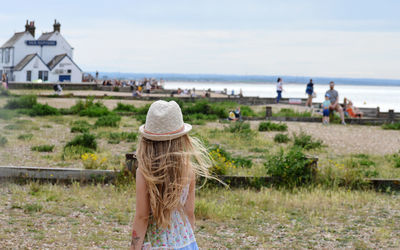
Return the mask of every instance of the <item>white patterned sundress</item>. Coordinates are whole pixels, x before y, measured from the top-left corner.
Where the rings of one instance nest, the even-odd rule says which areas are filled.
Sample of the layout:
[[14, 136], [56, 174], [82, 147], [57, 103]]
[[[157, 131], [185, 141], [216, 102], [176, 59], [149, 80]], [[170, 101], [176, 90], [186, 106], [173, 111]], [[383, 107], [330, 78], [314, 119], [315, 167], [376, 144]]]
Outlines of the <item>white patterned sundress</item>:
[[[181, 215], [178, 211], [174, 211], [171, 216], [171, 227], [167, 229], [158, 228], [156, 223], [154, 222], [148, 225], [144, 242], [142, 249], [163, 249], [198, 250], [198, 248], [192, 228], [190, 223], [186, 215], [181, 216]], [[184, 187], [183, 192], [181, 198], [181, 203], [184, 204], [186, 202], [189, 190], [189, 185]]]

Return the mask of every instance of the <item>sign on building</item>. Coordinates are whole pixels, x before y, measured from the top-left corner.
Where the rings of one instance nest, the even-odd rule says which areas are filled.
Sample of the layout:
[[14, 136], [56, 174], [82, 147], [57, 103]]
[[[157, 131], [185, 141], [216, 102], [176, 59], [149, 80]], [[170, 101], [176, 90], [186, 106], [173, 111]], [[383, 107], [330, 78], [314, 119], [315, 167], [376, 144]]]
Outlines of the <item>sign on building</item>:
[[30, 46], [55, 46], [57, 45], [57, 41], [53, 40], [26, 40], [25, 43]]

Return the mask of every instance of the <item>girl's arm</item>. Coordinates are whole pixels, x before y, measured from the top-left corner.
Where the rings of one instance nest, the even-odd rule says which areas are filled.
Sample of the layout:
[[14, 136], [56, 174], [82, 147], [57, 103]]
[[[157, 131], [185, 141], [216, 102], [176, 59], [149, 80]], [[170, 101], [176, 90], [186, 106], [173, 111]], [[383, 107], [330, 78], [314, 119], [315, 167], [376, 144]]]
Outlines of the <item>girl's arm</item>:
[[184, 211], [188, 218], [190, 223], [193, 230], [194, 232], [195, 226], [195, 213], [194, 215], [195, 209], [195, 185], [196, 183], [195, 174], [193, 174], [190, 184], [189, 189], [187, 200], [184, 207]]
[[136, 210], [133, 225], [132, 234], [131, 245], [130, 249], [132, 250], [141, 249], [143, 244], [148, 224], [150, 206], [149, 203], [148, 190], [145, 181], [144, 177], [141, 172], [137, 168], [136, 175]]

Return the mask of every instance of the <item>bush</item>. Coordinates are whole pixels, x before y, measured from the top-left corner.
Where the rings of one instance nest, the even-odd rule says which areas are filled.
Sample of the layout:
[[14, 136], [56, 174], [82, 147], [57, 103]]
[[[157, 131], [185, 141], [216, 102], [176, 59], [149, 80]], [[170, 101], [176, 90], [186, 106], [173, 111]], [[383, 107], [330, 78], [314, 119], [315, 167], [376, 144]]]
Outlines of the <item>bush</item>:
[[396, 168], [400, 168], [400, 155], [398, 154], [393, 154], [392, 158], [393, 166]]
[[235, 166], [240, 167], [247, 168], [251, 168], [253, 165], [253, 163], [251, 159], [250, 158], [238, 156], [238, 157], [231, 158], [232, 160], [232, 162]]
[[10, 109], [29, 109], [33, 108], [34, 105], [37, 104], [37, 97], [34, 95], [25, 95], [27, 96], [22, 96], [15, 98], [10, 99], [8, 100], [6, 106], [5, 104], [5, 108]]
[[261, 131], [287, 131], [287, 125], [284, 123], [273, 123], [268, 121], [266, 122], [260, 122], [258, 130]]
[[0, 135], [0, 147], [4, 147], [7, 143], [8, 141], [6, 137]]
[[134, 105], [124, 104], [120, 102], [118, 104], [117, 102], [117, 107], [113, 110], [116, 112], [131, 112], [135, 113], [137, 110]]
[[33, 134], [22, 134], [18, 136], [17, 139], [27, 141], [31, 140], [33, 138]]
[[73, 125], [71, 128], [71, 133], [77, 133], [75, 132], [82, 133], [88, 133], [91, 126], [87, 121], [83, 120], [77, 120], [79, 121], [75, 121], [71, 124]]
[[104, 157], [100, 159], [97, 154], [91, 153], [85, 153], [81, 155], [81, 159], [85, 169], [107, 169], [107, 163], [106, 165], [107, 159], [108, 158]]
[[35, 146], [31, 147], [32, 152], [33, 151], [42, 152], [52, 152], [55, 146], [56, 145], [38, 145], [40, 146]]
[[228, 154], [218, 146], [215, 147], [209, 151], [210, 158], [212, 159], [213, 165], [209, 170], [211, 175], [215, 175], [217, 176], [222, 175], [226, 175], [229, 168], [233, 168], [234, 166], [233, 162], [229, 159], [229, 154]]
[[240, 111], [242, 116], [245, 117], [255, 117], [258, 115], [252, 110], [254, 109], [250, 109], [252, 108], [248, 106], [240, 106]]
[[382, 125], [382, 128], [386, 130], [400, 130], [400, 122], [395, 122], [397, 123], [390, 123]]
[[264, 164], [267, 170], [267, 174], [271, 176], [276, 178], [276, 185], [281, 186], [292, 188], [299, 186], [310, 184], [312, 182], [313, 178], [314, 171], [311, 166], [311, 160], [306, 158], [306, 156], [299, 147], [292, 147], [285, 153], [282, 148], [277, 154], [268, 156], [265, 164]]
[[111, 115], [103, 116], [99, 117], [95, 124], [96, 127], [119, 127], [119, 123], [121, 119], [121, 117], [117, 115], [113, 114], [109, 114]]
[[81, 100], [77, 101], [75, 105], [70, 108], [71, 113], [74, 114], [79, 114], [80, 116], [99, 117], [104, 116], [110, 114], [110, 112], [105, 105], [100, 102], [94, 102], [94, 98], [90, 97], [85, 100], [85, 103]]
[[316, 149], [322, 147], [323, 145], [321, 140], [317, 140], [313, 139], [311, 135], [309, 135], [305, 134], [302, 130], [299, 135], [293, 134], [294, 140], [294, 145], [305, 149], [306, 150]]
[[290, 140], [287, 134], [283, 134], [279, 133], [280, 134], [276, 134], [274, 137], [274, 142], [281, 143], [286, 143], [290, 141]]
[[233, 122], [229, 125], [230, 126], [225, 129], [231, 133], [242, 134], [246, 134], [246, 135], [251, 133], [252, 131], [249, 123], [241, 122]]
[[89, 149], [88, 153], [89, 152], [90, 152], [97, 149], [97, 144], [95, 135], [87, 133], [85, 133], [81, 135], [78, 135], [65, 145], [64, 149], [73, 146], [79, 146], [84, 148], [85, 149]]
[[60, 111], [56, 108], [52, 107], [47, 104], [42, 104], [38, 103], [33, 106], [29, 113], [32, 116], [41, 116], [56, 115], [60, 115]]

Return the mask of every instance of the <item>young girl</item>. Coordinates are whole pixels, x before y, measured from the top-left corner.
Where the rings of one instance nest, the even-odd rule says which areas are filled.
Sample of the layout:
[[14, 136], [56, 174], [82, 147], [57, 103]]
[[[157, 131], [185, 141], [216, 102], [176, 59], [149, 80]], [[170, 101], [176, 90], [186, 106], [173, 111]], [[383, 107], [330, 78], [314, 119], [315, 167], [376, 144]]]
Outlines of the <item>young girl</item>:
[[140, 136], [137, 151], [138, 168], [136, 174], [136, 212], [133, 225], [131, 245], [131, 249], [198, 249], [194, 234], [195, 217], [194, 213], [195, 187], [196, 175], [208, 177], [208, 169], [210, 161], [206, 150], [199, 141], [192, 138], [186, 134], [192, 129], [191, 125], [184, 123], [179, 105], [175, 102], [156, 101], [150, 107], [146, 119], [146, 123], [139, 128]]

